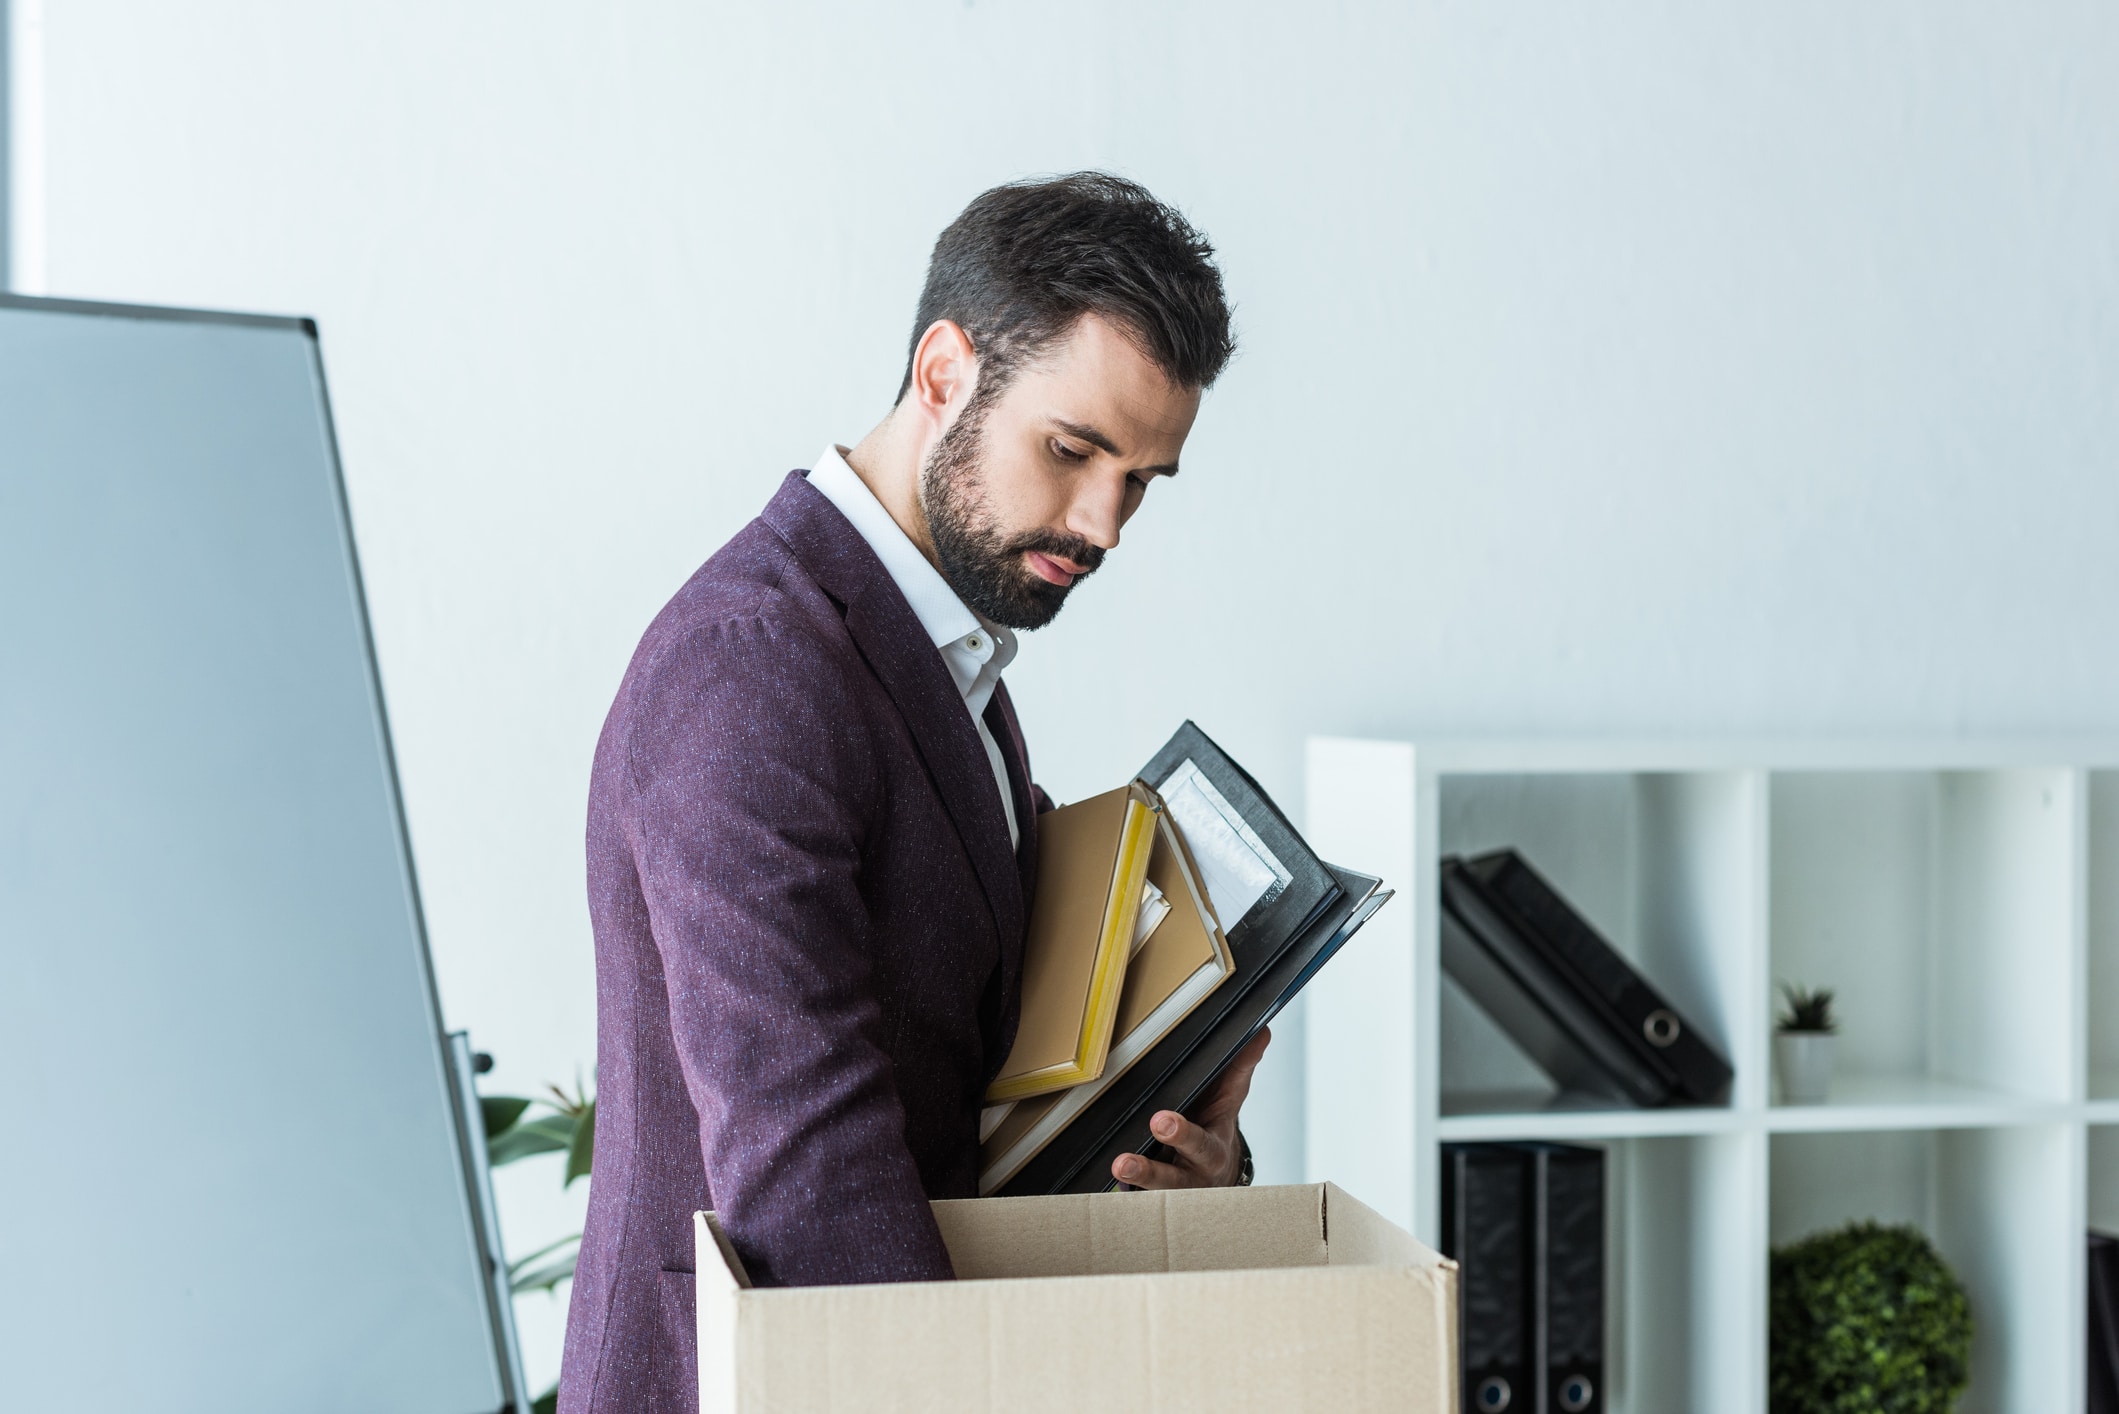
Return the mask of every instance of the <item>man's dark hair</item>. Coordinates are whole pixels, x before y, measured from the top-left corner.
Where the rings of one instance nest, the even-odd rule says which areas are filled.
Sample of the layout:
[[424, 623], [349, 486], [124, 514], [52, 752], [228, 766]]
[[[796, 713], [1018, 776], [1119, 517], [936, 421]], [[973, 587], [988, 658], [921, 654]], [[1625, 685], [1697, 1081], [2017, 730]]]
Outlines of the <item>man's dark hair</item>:
[[1230, 313], [1210, 242], [1180, 215], [1134, 181], [1094, 171], [1000, 185], [976, 197], [936, 240], [911, 337], [900, 399], [911, 383], [913, 356], [925, 331], [939, 320], [952, 320], [966, 332], [980, 361], [979, 395], [990, 400], [1023, 363], [1066, 334], [1083, 315], [1096, 314], [1115, 323], [1173, 384], [1200, 390], [1212, 384], [1234, 352]]

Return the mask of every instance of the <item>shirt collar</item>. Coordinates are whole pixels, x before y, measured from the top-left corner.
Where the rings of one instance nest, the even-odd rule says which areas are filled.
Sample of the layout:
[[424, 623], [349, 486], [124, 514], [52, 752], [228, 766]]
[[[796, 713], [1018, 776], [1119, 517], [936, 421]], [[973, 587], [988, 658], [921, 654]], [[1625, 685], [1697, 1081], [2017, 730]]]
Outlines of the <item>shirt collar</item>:
[[1014, 653], [1013, 637], [1007, 630], [985, 623], [963, 603], [932, 563], [923, 555], [846, 461], [843, 450], [828, 445], [809, 473], [810, 484], [831, 500], [871, 547], [937, 648], [947, 648], [978, 632], [991, 636], [1000, 668]]

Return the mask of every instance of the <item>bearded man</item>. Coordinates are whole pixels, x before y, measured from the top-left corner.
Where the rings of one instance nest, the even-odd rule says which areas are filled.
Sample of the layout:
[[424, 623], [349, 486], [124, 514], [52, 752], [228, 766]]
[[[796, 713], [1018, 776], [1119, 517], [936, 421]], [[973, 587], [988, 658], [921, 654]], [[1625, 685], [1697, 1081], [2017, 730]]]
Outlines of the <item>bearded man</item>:
[[[1176, 212], [1130, 181], [1086, 173], [994, 189], [977, 198], [936, 241], [896, 407], [855, 448], [831, 447], [694, 575], [648, 627], [618, 691], [595, 756], [586, 845], [598, 976], [600, 1098], [589, 1211], [571, 1303], [560, 1405], [569, 1414], [696, 1407], [692, 1212], [712, 1208], [758, 1285], [951, 1279], [929, 1200], [975, 1196], [981, 1096], [1013, 1044], [1042, 793], [1002, 678], [1022, 632], [1050, 623], [1077, 582], [1097, 570], [1157, 478], [1174, 475], [1203, 394], [1233, 353], [1229, 313], [1210, 245]], [[1247, 1164], [1236, 1120], [1262, 1040], [1191, 1119], [1167, 1112], [1153, 1121], [1173, 1160], [1119, 1159], [1113, 1177], [1140, 1188], [1235, 1183]]]

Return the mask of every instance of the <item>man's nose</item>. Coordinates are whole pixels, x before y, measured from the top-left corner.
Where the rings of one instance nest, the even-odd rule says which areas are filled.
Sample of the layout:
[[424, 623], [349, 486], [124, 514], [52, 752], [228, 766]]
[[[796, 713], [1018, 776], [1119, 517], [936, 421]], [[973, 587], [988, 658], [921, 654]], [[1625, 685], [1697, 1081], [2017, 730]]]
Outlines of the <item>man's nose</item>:
[[1114, 549], [1119, 543], [1123, 514], [1125, 476], [1121, 474], [1107, 482], [1099, 477], [1094, 484], [1083, 487], [1070, 509], [1067, 521], [1068, 530], [1103, 551]]

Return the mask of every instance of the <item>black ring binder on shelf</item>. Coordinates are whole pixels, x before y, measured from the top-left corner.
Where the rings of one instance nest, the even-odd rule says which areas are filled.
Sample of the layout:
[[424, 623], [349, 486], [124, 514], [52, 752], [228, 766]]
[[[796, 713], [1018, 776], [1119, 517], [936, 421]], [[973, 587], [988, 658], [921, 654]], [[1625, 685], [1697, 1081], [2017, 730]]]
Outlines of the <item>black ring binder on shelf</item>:
[[1460, 1262], [1460, 1363], [1463, 1410], [1470, 1414], [1601, 1414], [1604, 1408], [1605, 1155], [1600, 1149], [1554, 1144], [1444, 1144], [1442, 1151], [1442, 1242], [1444, 1253]]
[[2088, 1414], [2119, 1414], [2119, 1237], [2094, 1231], [2088, 1235]]
[[1532, 1408], [1531, 1350], [1534, 1340], [1530, 1317], [1530, 1239], [1532, 1223], [1526, 1153], [1506, 1145], [1452, 1144], [1443, 1146], [1441, 1248], [1460, 1263], [1459, 1357], [1463, 1410], [1486, 1414]]
[[1734, 1071], [1719, 1051], [1637, 972], [1520, 854], [1504, 848], [1467, 860], [1453, 856], [1442, 861], [1442, 961], [1449, 974], [1563, 1087], [1622, 1098], [1649, 1107], [1673, 1103], [1713, 1104], [1725, 1101]]

